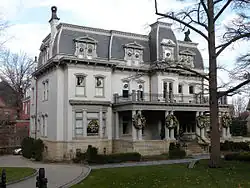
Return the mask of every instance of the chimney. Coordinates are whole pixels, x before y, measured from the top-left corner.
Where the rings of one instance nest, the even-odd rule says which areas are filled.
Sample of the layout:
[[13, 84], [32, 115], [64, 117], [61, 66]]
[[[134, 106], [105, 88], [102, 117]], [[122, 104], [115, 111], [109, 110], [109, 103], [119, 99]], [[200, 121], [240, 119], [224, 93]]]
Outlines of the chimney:
[[49, 54], [50, 58], [52, 54], [52, 48], [57, 32], [57, 27], [59, 23], [60, 18], [58, 18], [57, 13], [57, 8], [56, 6], [52, 6], [51, 9], [51, 19], [49, 21], [51, 28], [50, 46], [50, 56]]

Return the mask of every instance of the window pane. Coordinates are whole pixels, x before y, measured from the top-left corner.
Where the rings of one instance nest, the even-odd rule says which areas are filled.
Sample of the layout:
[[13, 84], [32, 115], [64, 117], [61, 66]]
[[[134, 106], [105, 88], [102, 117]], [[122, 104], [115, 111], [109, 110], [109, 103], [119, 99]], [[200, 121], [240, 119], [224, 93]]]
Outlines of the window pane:
[[80, 95], [85, 96], [85, 87], [83, 87], [77, 86], [76, 89], [76, 95]]
[[75, 123], [75, 127], [78, 128], [82, 128], [83, 127], [82, 120], [76, 120]]
[[104, 88], [98, 88], [97, 86], [96, 91], [96, 96], [104, 96]]
[[99, 77], [96, 77], [96, 81], [94, 82], [96, 82], [96, 86], [94, 87], [104, 87], [103, 80], [104, 82], [104, 79]]
[[94, 135], [98, 135], [99, 131], [99, 121], [96, 119], [92, 119], [94, 120], [88, 120], [87, 135], [89, 136]]
[[128, 98], [129, 92], [128, 90], [123, 90], [123, 94], [122, 94], [124, 98]]
[[77, 86], [85, 86], [85, 77], [83, 76], [77, 76]]

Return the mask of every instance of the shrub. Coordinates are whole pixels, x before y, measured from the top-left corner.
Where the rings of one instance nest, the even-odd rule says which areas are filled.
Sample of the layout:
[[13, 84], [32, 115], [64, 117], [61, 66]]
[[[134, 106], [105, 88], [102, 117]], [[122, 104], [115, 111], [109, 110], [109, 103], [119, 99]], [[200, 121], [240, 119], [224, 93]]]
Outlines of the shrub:
[[250, 161], [250, 152], [242, 152], [238, 153], [234, 153], [226, 154], [224, 157], [225, 160], [232, 161], [232, 160], [239, 161]]
[[141, 156], [140, 154], [135, 152], [131, 153], [124, 153], [105, 155], [99, 155], [98, 152], [97, 148], [93, 147], [90, 145], [89, 145], [87, 150], [85, 153], [79, 152], [76, 153], [76, 157], [73, 160], [74, 163], [80, 163], [84, 161], [86, 161], [91, 164], [97, 164], [114, 163], [118, 163], [130, 161], [139, 161], [141, 160]]
[[169, 157], [170, 159], [183, 158], [186, 156], [186, 151], [181, 148], [179, 143], [170, 143], [169, 150]]
[[44, 144], [42, 140], [40, 139], [36, 139], [38, 140], [34, 140], [33, 145], [33, 158], [37, 161], [41, 161], [43, 158]]
[[245, 142], [239, 142], [225, 141], [225, 142], [220, 144], [222, 152], [223, 151], [250, 151], [249, 143]]
[[29, 159], [32, 158], [33, 153], [33, 149], [34, 139], [30, 137], [27, 137], [23, 139], [21, 145], [23, 158], [24, 157]]
[[28, 159], [33, 158], [37, 161], [41, 161], [43, 157], [44, 145], [43, 141], [40, 139], [34, 140], [36, 139], [29, 137], [25, 137], [27, 138], [24, 138], [21, 144], [22, 152], [23, 157], [28, 158]]

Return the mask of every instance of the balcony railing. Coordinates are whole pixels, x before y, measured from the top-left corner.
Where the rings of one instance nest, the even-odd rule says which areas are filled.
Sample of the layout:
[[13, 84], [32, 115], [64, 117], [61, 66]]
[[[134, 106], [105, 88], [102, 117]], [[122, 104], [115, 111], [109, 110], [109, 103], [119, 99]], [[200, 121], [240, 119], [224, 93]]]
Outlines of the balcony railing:
[[[173, 94], [172, 92], [168, 92], [164, 94], [150, 93], [146, 93], [139, 91], [132, 91], [132, 93], [122, 95], [114, 94], [114, 102], [115, 104], [119, 103], [130, 102], [141, 102], [168, 103], [182, 103], [189, 104], [187, 103], [196, 104], [209, 104], [209, 97], [201, 94], [191, 94], [187, 95], [179, 94]], [[227, 105], [227, 98], [225, 97], [219, 99], [219, 104], [222, 105]]]

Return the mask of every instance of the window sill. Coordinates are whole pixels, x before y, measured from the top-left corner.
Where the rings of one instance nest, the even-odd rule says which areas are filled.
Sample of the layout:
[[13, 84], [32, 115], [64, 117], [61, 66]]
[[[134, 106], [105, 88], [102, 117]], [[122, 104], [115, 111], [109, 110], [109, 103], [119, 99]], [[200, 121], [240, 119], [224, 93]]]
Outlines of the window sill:
[[75, 95], [75, 97], [82, 97], [86, 98], [88, 96], [84, 95]]
[[95, 98], [105, 98], [105, 96], [95, 96]]

